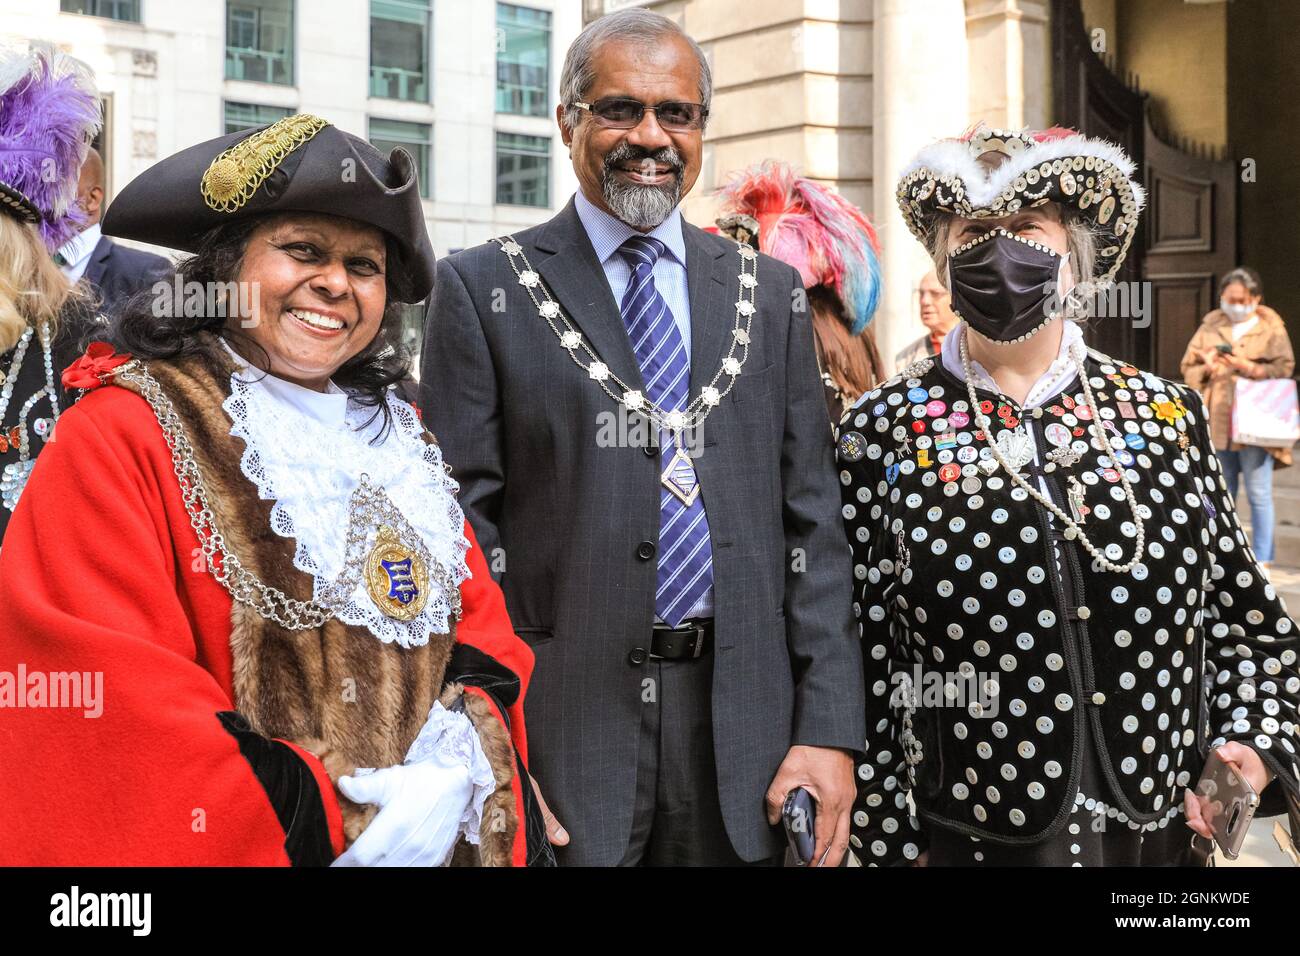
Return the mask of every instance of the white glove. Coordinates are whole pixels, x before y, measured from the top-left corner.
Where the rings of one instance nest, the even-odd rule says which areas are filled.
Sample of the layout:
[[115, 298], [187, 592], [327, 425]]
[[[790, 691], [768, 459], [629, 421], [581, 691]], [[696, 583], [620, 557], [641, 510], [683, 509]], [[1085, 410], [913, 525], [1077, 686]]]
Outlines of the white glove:
[[449, 712], [439, 703], [435, 703], [423, 728], [412, 745], [403, 764], [377, 770], [359, 769], [355, 775], [339, 778], [338, 789], [354, 803], [379, 805], [380, 811], [349, 849], [331, 864], [337, 866], [441, 866], [447, 862], [460, 834], [478, 844], [483, 804], [495, 788], [494, 776], [471, 723], [464, 715]]

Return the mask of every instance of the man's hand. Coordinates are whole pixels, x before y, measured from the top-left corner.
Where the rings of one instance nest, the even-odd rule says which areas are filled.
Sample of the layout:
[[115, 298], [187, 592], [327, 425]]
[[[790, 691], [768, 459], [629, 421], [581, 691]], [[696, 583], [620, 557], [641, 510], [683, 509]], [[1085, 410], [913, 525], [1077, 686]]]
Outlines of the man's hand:
[[848, 752], [840, 749], [797, 745], [791, 747], [776, 774], [766, 794], [767, 819], [770, 824], [779, 824], [784, 801], [790, 791], [803, 786], [817, 803], [814, 859], [819, 866], [837, 867], [848, 848], [850, 810], [856, 790], [853, 775], [853, 758]]
[[[1252, 747], [1235, 741], [1226, 743], [1215, 749], [1222, 760], [1235, 766], [1238, 771], [1257, 793], [1261, 793], [1273, 778], [1273, 774]], [[1194, 793], [1192, 789], [1186, 789], [1184, 811], [1187, 825], [1202, 837], [1213, 838], [1213, 833], [1209, 820], [1204, 814], [1206, 801]]]
[[529, 773], [529, 778], [535, 795], [542, 812], [548, 840], [554, 846], [565, 846], [569, 844], [570, 838], [567, 832], [561, 825], [548, 806], [535, 779]]

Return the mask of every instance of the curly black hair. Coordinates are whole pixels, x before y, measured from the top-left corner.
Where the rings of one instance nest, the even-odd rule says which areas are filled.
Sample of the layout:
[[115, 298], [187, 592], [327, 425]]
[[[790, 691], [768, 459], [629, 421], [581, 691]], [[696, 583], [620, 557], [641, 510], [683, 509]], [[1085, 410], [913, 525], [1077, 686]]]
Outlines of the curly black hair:
[[[231, 324], [224, 299], [197, 315], [187, 315], [189, 308], [158, 309], [156, 286], [133, 295], [113, 318], [106, 338], [116, 351], [142, 359], [174, 359], [197, 354], [217, 358], [222, 349], [220, 339], [239, 340], [241, 354], [261, 354], [260, 360], [249, 359], [266, 374], [271, 363], [263, 348]], [[372, 341], [331, 376], [331, 380], [361, 405], [377, 409], [366, 425], [382, 415], [384, 425], [374, 442], [381, 443], [393, 421], [386, 399], [387, 391], [410, 377], [411, 357], [399, 339], [406, 280], [399, 268], [386, 273], [388, 297], [379, 330]], [[194, 254], [178, 262], [172, 276], [162, 281], [168, 285], [197, 283], [204, 289], [234, 288], [250, 234], [266, 220], [256, 216], [213, 228], [201, 238]], [[387, 260], [391, 265], [401, 262], [394, 241], [386, 237]]]

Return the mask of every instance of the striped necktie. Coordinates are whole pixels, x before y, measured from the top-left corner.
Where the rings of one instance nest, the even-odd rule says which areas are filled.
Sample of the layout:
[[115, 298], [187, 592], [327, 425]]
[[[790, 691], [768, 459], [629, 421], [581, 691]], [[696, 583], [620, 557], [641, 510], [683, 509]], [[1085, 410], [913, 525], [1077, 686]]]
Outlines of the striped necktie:
[[[662, 242], [651, 237], [639, 235], [630, 238], [617, 250], [633, 271], [621, 303], [622, 317], [643, 377], [647, 397], [666, 411], [684, 409], [687, 403], [690, 369], [685, 343], [667, 303], [655, 287], [653, 266], [666, 249]], [[701, 495], [696, 494], [689, 505], [661, 484], [660, 523], [657, 574], [656, 614], [671, 626], [677, 627], [712, 586], [713, 578], [709, 529]], [[677, 457], [677, 448], [666, 430], [661, 436], [661, 470], [673, 462], [675, 484], [689, 488], [697, 482], [693, 466], [687, 457]]]

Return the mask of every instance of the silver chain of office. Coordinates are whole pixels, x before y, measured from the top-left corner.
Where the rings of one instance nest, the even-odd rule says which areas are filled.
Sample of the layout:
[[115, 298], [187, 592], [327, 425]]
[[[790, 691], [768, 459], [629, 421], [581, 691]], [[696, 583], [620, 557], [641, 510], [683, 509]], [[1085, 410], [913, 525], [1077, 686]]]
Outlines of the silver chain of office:
[[[233, 599], [254, 609], [258, 614], [292, 631], [318, 628], [338, 614], [363, 578], [369, 529], [388, 523], [405, 541], [420, 542], [419, 538], [382, 489], [372, 485], [364, 473], [349, 499], [349, 518], [345, 565], [337, 576], [321, 588], [322, 601], [300, 601], [269, 585], [247, 570], [226, 544], [212, 510], [203, 478], [179, 414], [161, 386], [140, 362], [133, 360], [116, 370], [115, 377], [136, 387], [154, 411], [172, 454], [173, 464], [187, 512], [198, 539], [207, 569], [230, 594]], [[420, 544], [416, 550], [447, 593], [456, 619], [462, 614], [459, 588], [449, 570], [433, 559]]]
[[[659, 427], [675, 434], [698, 427], [734, 386], [748, 355], [757, 288], [757, 254], [752, 247], [738, 242], [737, 251], [741, 259], [740, 296], [735, 305], [736, 316], [728, 350], [717, 372], [683, 410], [665, 409], [620, 379], [590, 346], [553, 297], [538, 273], [532, 267], [520, 244], [511, 236], [495, 240], [506, 255], [519, 282], [527, 292], [541, 317], [546, 321], [571, 359], [617, 403], [628, 410], [639, 413]], [[717, 387], [723, 376], [729, 377], [724, 387]]]

